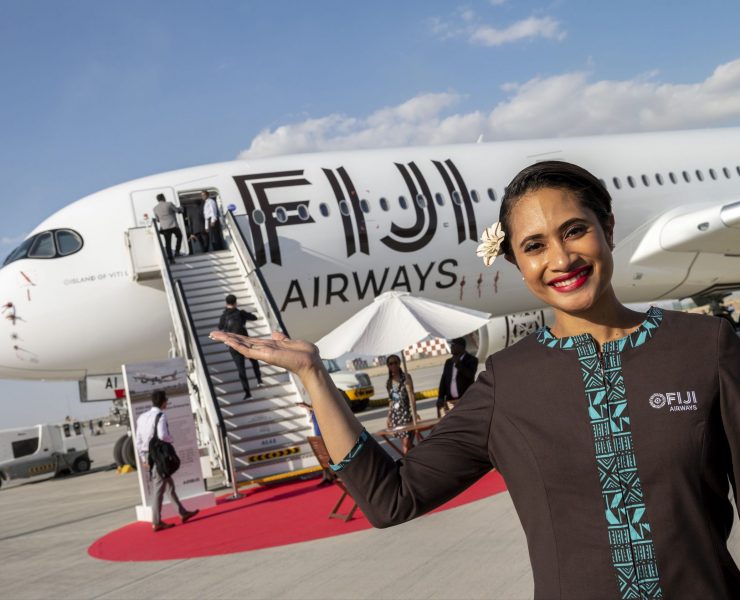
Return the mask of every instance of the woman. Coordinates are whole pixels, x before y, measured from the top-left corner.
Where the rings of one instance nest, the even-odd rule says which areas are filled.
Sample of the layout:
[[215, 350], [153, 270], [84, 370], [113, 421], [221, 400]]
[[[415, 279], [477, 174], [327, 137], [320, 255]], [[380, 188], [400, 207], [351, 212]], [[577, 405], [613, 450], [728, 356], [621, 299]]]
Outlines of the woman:
[[485, 370], [428, 438], [398, 462], [392, 461], [354, 418], [329, 380], [313, 345], [276, 336], [272, 341], [214, 335], [248, 356], [287, 367], [298, 373], [310, 393], [336, 469], [369, 520], [381, 527], [403, 522], [443, 504], [495, 466], [503, 476], [527, 536], [537, 598], [740, 598], [740, 574], [725, 546], [732, 522], [728, 480], [740, 481], [740, 341], [724, 320], [654, 309], [640, 315], [618, 302], [611, 284], [614, 219], [607, 190], [593, 175], [574, 165], [550, 160], [527, 167], [509, 184], [500, 211], [500, 223], [485, 232], [479, 252], [488, 265], [498, 253], [517, 266], [529, 290], [554, 310], [555, 324], [488, 358]]
[[[386, 365], [388, 369], [388, 378], [386, 384], [389, 401], [389, 410], [387, 420], [387, 428], [391, 428], [403, 426], [413, 422], [413, 417], [416, 413], [416, 404], [412, 376], [402, 370], [400, 358], [396, 355], [390, 355], [386, 360]], [[404, 456], [412, 448], [414, 436], [412, 432], [399, 432], [394, 435], [402, 440], [402, 448]]]

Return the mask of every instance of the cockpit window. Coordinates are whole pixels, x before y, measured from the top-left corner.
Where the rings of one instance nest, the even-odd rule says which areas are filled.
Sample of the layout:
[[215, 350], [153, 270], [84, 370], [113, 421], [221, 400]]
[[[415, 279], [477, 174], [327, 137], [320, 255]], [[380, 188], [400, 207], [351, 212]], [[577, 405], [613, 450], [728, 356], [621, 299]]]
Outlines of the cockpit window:
[[70, 255], [80, 250], [84, 244], [82, 238], [77, 232], [67, 229], [59, 229], [38, 233], [25, 240], [14, 250], [8, 256], [2, 264], [6, 265], [17, 260], [28, 258], [35, 259], [49, 259]]
[[59, 230], [55, 231], [56, 245], [60, 256], [66, 256], [74, 253], [81, 249], [82, 245], [82, 238], [75, 232], [71, 230]]
[[29, 258], [53, 258], [56, 253], [53, 236], [52, 232], [44, 232], [36, 236], [29, 250], [28, 255]]

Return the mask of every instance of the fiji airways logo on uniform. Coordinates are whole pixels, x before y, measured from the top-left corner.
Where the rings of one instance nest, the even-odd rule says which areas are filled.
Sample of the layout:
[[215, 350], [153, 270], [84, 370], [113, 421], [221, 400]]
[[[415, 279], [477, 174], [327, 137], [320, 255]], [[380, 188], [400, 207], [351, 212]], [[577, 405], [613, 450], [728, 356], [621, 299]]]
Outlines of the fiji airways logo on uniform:
[[695, 411], [699, 409], [695, 390], [684, 392], [655, 393], [650, 396], [649, 405], [655, 409], [662, 409], [667, 406], [670, 412]]

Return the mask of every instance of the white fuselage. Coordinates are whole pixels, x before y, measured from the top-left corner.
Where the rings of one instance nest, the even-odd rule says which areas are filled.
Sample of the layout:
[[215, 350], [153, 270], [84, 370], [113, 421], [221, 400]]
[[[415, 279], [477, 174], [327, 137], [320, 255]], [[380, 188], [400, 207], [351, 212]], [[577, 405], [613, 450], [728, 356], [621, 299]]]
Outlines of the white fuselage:
[[72, 255], [54, 258], [26, 258], [9, 263], [0, 270], [0, 300], [5, 305], [0, 352], [0, 378], [79, 379], [89, 374], [118, 372], [122, 363], [166, 357], [172, 326], [161, 281], [132, 281], [124, 232], [145, 223], [160, 191], [177, 203], [179, 197], [203, 189], [216, 190], [223, 208], [234, 204], [236, 214], [249, 214], [252, 247], [291, 336], [316, 340], [384, 291], [400, 290], [501, 315], [537, 307], [539, 302], [529, 294], [515, 268], [502, 260], [486, 270], [475, 252], [481, 230], [497, 220], [504, 187], [519, 169], [538, 160], [557, 159], [581, 164], [603, 180], [612, 194], [616, 221], [614, 286], [621, 300], [631, 302], [690, 296], [715, 286], [740, 282], [740, 257], [700, 252], [667, 252], [663, 261], [635, 265], [630, 260], [652, 221], [677, 207], [712, 205], [740, 199], [740, 129], [714, 130], [312, 154], [207, 165], [160, 174], [111, 187], [72, 203], [43, 221], [33, 233], [62, 228], [75, 230], [85, 245]]

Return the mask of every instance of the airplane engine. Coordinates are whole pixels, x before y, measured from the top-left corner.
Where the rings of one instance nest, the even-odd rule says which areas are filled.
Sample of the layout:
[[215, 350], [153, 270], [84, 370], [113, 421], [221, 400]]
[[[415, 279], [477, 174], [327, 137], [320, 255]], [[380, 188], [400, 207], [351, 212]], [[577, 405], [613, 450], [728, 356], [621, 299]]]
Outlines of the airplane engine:
[[515, 343], [545, 325], [550, 325], [553, 320], [552, 310], [542, 309], [507, 315], [489, 320], [487, 324], [474, 333], [467, 336], [467, 350], [471, 353], [476, 354], [482, 364], [488, 356]]

